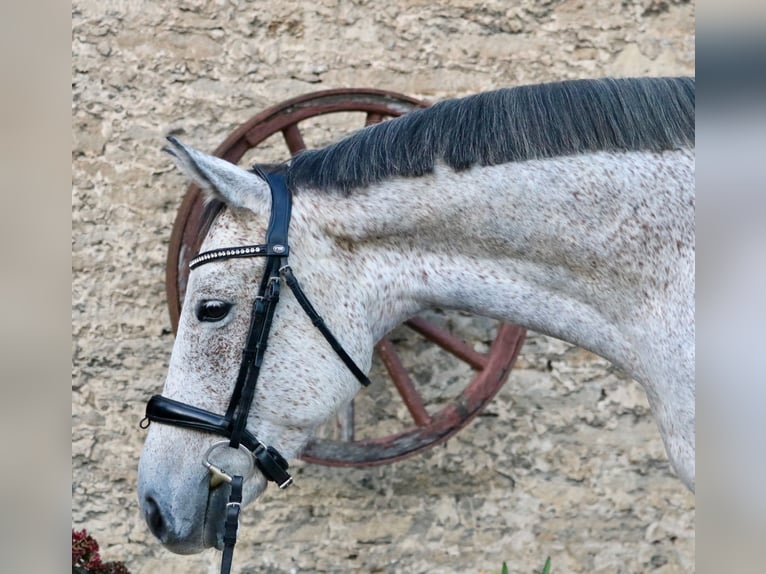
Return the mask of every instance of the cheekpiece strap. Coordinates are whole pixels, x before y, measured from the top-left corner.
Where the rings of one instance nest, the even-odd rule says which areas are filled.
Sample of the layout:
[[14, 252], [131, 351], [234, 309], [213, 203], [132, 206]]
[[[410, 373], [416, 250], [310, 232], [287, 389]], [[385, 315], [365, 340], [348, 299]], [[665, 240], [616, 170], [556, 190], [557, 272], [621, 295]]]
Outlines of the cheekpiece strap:
[[285, 257], [289, 256], [288, 235], [289, 226], [291, 215], [291, 193], [287, 187], [284, 175], [280, 173], [266, 173], [256, 166], [252, 170], [267, 182], [270, 188], [272, 202], [270, 219], [265, 244], [250, 245], [217, 249], [201, 253], [191, 260], [189, 264], [191, 270], [205, 263], [223, 259], [248, 257], [269, 256]]
[[[274, 246], [281, 245], [286, 247], [288, 244], [288, 234], [291, 215], [292, 198], [291, 193], [287, 187], [286, 180], [282, 173], [270, 173], [268, 174], [261, 172], [262, 176], [266, 179], [271, 191], [271, 198], [272, 202], [270, 219], [267, 231], [266, 240], [269, 245]], [[276, 254], [286, 256], [287, 252]]]

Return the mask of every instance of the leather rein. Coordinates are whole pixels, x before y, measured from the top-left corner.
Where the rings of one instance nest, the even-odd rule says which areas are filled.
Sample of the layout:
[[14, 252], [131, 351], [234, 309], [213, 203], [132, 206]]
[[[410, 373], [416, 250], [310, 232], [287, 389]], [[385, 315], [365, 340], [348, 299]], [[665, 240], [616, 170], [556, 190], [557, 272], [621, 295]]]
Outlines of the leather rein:
[[[172, 425], [216, 434], [229, 439], [212, 445], [203, 458], [203, 464], [211, 474], [210, 490], [225, 482], [232, 486], [227, 504], [221, 574], [230, 572], [244, 482], [257, 468], [268, 481], [274, 481], [282, 490], [294, 482], [288, 471], [288, 462], [274, 447], [266, 445], [246, 429], [248, 416], [251, 408], [273, 318], [279, 298], [281, 281], [285, 281], [302, 308], [336, 353], [363, 386], [368, 386], [371, 382], [339, 343], [312, 305], [300, 286], [288, 263], [289, 250], [288, 237], [292, 198], [282, 173], [267, 173], [254, 166], [253, 171], [267, 182], [270, 188], [272, 201], [271, 214], [264, 244], [222, 248], [201, 253], [188, 264], [192, 270], [204, 264], [232, 258], [255, 257], [266, 257], [266, 266], [252, 308], [249, 329], [234, 390], [225, 414], [221, 415], [159, 395], [153, 395], [147, 403], [145, 417], [141, 422], [141, 428], [147, 428], [151, 422]], [[248, 476], [232, 475], [210, 461], [213, 450], [226, 446], [246, 454], [251, 469]]]

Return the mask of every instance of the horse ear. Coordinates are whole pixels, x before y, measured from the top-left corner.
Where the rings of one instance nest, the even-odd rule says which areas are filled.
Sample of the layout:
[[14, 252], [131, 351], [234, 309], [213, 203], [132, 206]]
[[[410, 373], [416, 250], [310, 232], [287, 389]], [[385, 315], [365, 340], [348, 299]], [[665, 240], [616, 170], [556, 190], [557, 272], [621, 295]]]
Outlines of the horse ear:
[[183, 144], [173, 136], [166, 136], [171, 145], [162, 149], [171, 155], [179, 169], [203, 190], [233, 207], [247, 208], [256, 211], [262, 211], [270, 199], [268, 184], [259, 176], [243, 169], [223, 159], [206, 154]]

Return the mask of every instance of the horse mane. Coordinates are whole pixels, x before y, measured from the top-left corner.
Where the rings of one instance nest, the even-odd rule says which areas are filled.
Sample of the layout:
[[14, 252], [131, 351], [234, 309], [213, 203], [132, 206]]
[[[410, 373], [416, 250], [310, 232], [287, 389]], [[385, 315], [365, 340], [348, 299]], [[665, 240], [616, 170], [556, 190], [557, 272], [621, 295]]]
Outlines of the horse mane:
[[431, 173], [437, 160], [458, 171], [478, 165], [484, 166], [600, 151], [660, 151], [694, 147], [695, 127], [695, 78], [606, 78], [591, 80], [575, 80], [507, 88], [439, 102], [428, 108], [411, 112], [403, 116], [364, 128], [322, 149], [304, 151], [295, 156], [285, 170], [290, 190], [306, 187], [343, 193], [394, 177], [416, 177]]

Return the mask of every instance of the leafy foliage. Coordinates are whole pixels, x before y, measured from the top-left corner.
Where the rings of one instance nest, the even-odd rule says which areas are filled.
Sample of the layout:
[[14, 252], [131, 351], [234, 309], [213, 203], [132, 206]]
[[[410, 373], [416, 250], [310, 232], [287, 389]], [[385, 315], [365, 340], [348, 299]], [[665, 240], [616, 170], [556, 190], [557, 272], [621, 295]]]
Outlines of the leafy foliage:
[[99, 552], [99, 546], [95, 539], [87, 533], [85, 529], [78, 531], [72, 530], [72, 574], [131, 574], [124, 563], [118, 561], [102, 562]]

